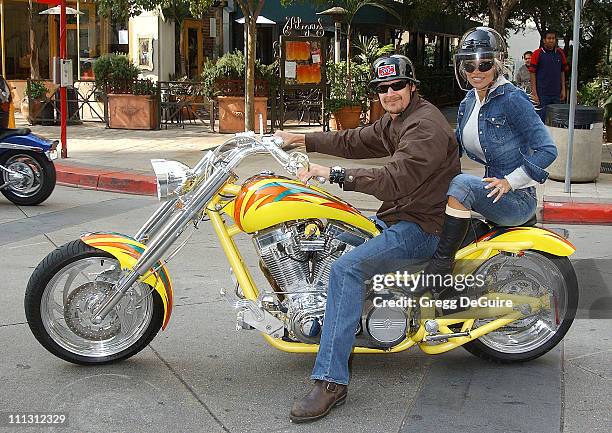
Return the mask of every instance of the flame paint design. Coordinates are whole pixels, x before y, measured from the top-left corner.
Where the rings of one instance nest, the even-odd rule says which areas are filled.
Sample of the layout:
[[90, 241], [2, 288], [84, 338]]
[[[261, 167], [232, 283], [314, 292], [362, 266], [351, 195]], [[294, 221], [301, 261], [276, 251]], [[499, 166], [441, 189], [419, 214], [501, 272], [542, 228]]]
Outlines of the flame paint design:
[[[494, 229], [477, 240], [476, 242], [488, 241], [493, 239], [506, 233], [514, 231], [522, 231], [531, 230], [533, 227], [499, 227]], [[548, 236], [557, 240], [561, 241], [573, 249], [575, 249], [574, 245], [562, 236], [554, 232], [547, 229], [538, 227], [539, 230], [545, 231], [544, 236]]]
[[[81, 240], [88, 245], [105, 251], [109, 248], [117, 249], [128, 256], [138, 260], [144, 251], [146, 247], [135, 239], [125, 235], [117, 233], [94, 233], [82, 237]], [[167, 268], [158, 261], [154, 268], [159, 268], [156, 273], [163, 286], [166, 296], [162, 295], [166, 308], [164, 320], [161, 329], [165, 329], [169, 321], [173, 305], [173, 291], [171, 281], [168, 274]]]
[[[234, 219], [237, 225], [241, 228], [241, 223], [249, 210], [254, 209], [260, 209], [272, 203], [285, 202], [297, 202], [308, 203], [323, 206], [350, 213], [356, 215], [360, 215], [359, 211], [349, 204], [334, 196], [321, 190], [306, 186], [298, 181], [283, 177], [269, 176], [256, 176], [246, 181], [243, 186], [236, 200], [236, 204], [234, 212]], [[255, 189], [253, 185], [263, 180], [268, 182], [264, 182]]]

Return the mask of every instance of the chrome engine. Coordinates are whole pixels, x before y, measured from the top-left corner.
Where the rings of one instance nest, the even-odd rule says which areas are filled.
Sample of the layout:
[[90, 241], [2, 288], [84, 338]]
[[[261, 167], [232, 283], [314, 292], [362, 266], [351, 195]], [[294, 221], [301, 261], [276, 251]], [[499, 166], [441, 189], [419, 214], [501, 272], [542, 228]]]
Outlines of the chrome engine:
[[[286, 335], [290, 340], [308, 343], [318, 343], [321, 333], [327, 297], [327, 287], [332, 264], [337, 259], [369, 239], [370, 235], [347, 225], [334, 221], [308, 220], [275, 226], [254, 236], [253, 241], [261, 259], [260, 264], [276, 295], [278, 316], [285, 323]], [[409, 324], [409, 312], [400, 309], [374, 308], [372, 300], [373, 293], [368, 291], [360, 325], [356, 331], [358, 344], [381, 348], [396, 344], [404, 338]], [[387, 293], [385, 297], [399, 298], [402, 294]]]

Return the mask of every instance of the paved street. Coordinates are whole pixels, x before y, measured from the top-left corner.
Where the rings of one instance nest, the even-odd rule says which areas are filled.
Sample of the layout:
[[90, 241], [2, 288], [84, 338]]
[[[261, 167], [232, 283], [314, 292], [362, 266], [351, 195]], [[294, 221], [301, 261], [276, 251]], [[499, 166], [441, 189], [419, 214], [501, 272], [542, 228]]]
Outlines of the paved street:
[[[563, 345], [538, 360], [519, 366], [500, 366], [482, 361], [461, 349], [432, 358], [415, 349], [396, 355], [355, 357], [348, 403], [323, 421], [309, 425], [292, 425], [287, 418], [292, 401], [306, 392], [314, 356], [285, 354], [270, 347], [253, 331], [235, 331], [235, 314], [219, 295], [219, 289], [232, 286], [227, 266], [210, 227], [204, 224], [169, 265], [174, 284], [176, 305], [169, 326], [141, 353], [122, 363], [100, 367], [79, 367], [60, 360], [44, 350], [32, 336], [24, 317], [23, 294], [28, 279], [37, 263], [55, 247], [89, 231], [110, 230], [133, 234], [157, 205], [153, 198], [58, 187], [51, 199], [39, 207], [19, 208], [0, 198], [0, 267], [3, 273], [0, 283], [0, 339], [3, 351], [0, 357], [1, 411], [68, 411], [70, 426], [56, 431], [95, 432], [344, 432], [609, 432], [612, 425], [611, 355], [612, 351], [609, 283], [603, 278], [610, 274], [612, 232], [606, 226], [565, 226], [578, 249], [575, 259], [595, 259], [576, 261], [580, 283], [594, 292], [582, 309]], [[250, 240], [245, 236], [237, 240], [259, 284], [263, 284]], [[377, 204], [361, 194], [344, 195], [370, 215]], [[606, 274], [592, 270], [595, 266]]]

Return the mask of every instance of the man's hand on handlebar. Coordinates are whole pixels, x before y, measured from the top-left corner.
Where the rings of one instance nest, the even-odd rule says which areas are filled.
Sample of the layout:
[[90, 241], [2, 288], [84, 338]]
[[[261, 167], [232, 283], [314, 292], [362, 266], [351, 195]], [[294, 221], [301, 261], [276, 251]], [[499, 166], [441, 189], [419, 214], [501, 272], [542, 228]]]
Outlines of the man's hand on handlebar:
[[282, 139], [284, 144], [282, 145], [282, 149], [286, 151], [291, 150], [300, 146], [305, 146], [305, 135], [303, 134], [290, 133], [283, 131], [277, 130], [274, 135]]
[[305, 183], [309, 180], [313, 178], [320, 182], [324, 179], [325, 181], [329, 180], [330, 168], [316, 164], [310, 163], [308, 169], [302, 168], [298, 170], [297, 175], [300, 180]]

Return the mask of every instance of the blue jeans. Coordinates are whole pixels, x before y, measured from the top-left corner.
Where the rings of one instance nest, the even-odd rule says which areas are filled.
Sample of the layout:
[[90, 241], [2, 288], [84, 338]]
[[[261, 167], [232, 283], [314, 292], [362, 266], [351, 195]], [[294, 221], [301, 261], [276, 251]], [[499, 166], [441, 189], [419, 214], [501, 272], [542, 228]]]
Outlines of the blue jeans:
[[543, 122], [545, 123], [546, 115], [546, 106], [552, 104], [559, 104], [560, 102], [560, 95], [548, 96], [550, 95], [540, 95], [538, 94], [539, 97], [541, 110], [537, 111], [538, 114]]
[[489, 183], [482, 181], [481, 177], [463, 173], [456, 176], [451, 182], [447, 195], [454, 197], [468, 209], [473, 210], [484, 216], [487, 220], [503, 226], [513, 226], [522, 224], [529, 220], [535, 213], [537, 205], [537, 199], [534, 187], [516, 190], [512, 190], [503, 195], [499, 202], [493, 203], [494, 197], [486, 197], [492, 190], [483, 188]]
[[[382, 233], [345, 254], [332, 264], [327, 295], [327, 302], [320, 345], [311, 378], [347, 385], [349, 380], [348, 362], [355, 339], [355, 333], [361, 317], [365, 292], [365, 281], [377, 274], [391, 272], [401, 269], [403, 264], [410, 263], [418, 259], [426, 260], [432, 256], [439, 241], [439, 236], [424, 232], [417, 223], [402, 221], [382, 230]], [[376, 221], [381, 227], [386, 227], [382, 221]]]

